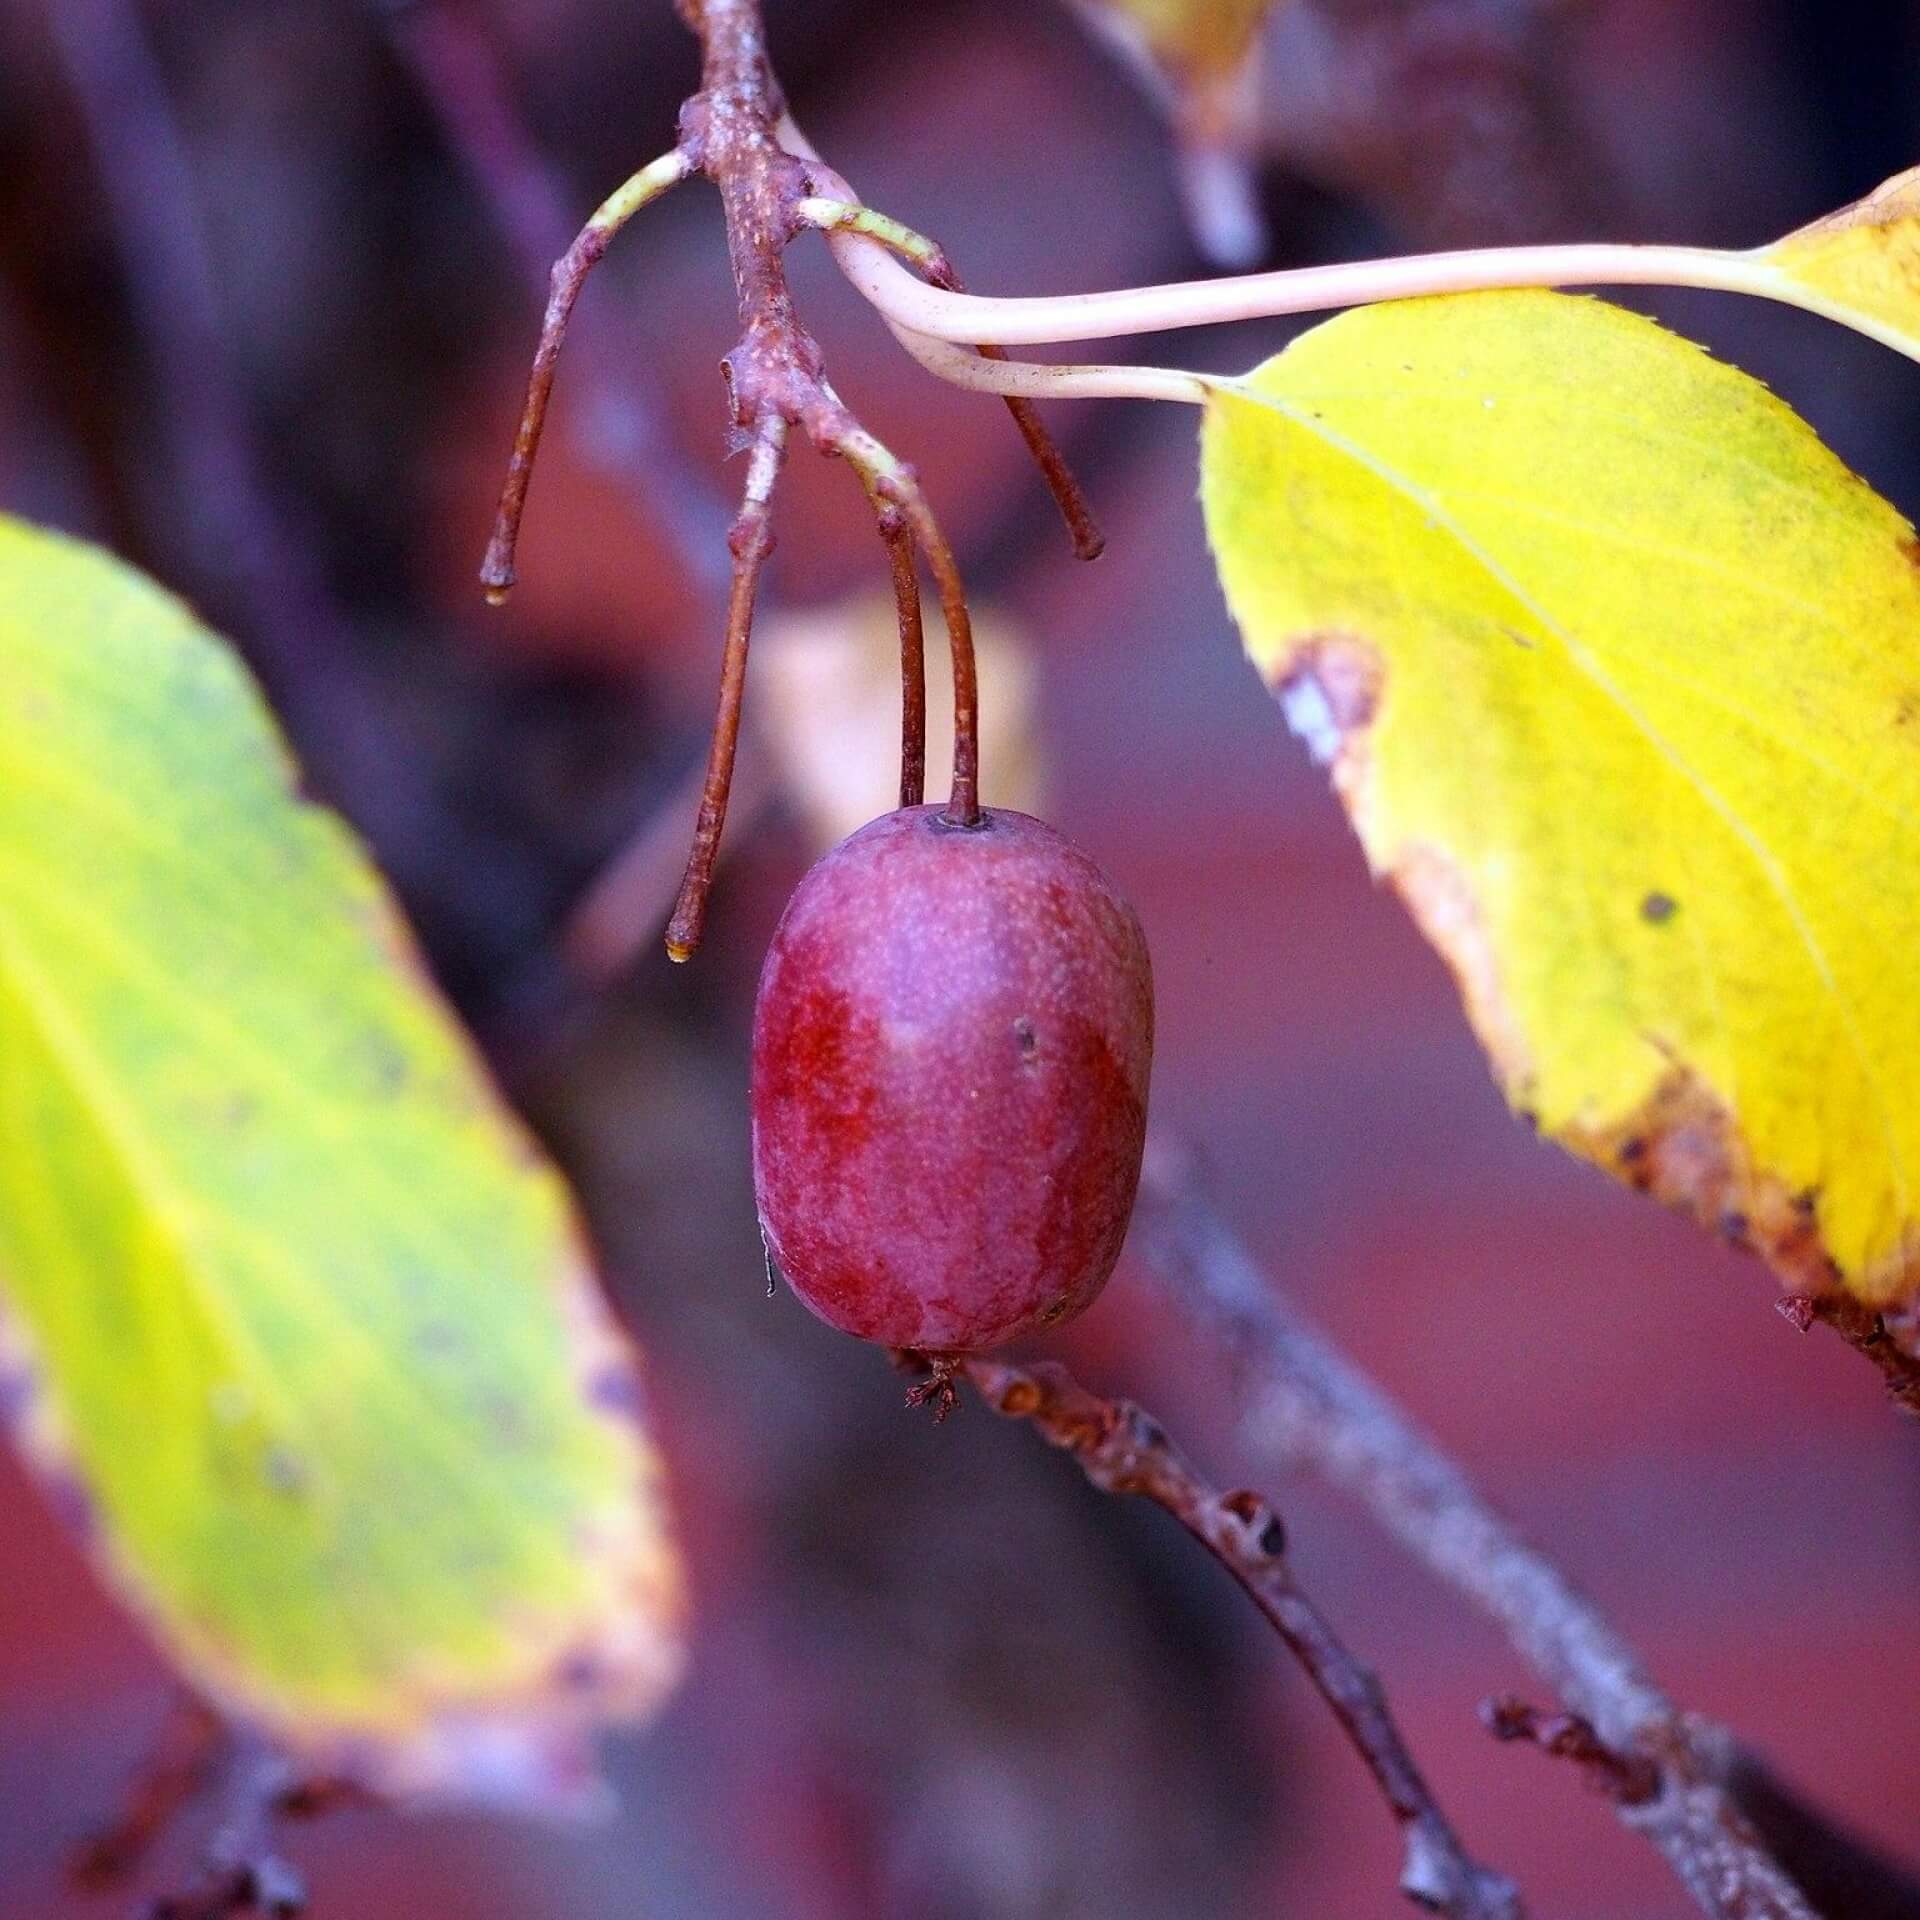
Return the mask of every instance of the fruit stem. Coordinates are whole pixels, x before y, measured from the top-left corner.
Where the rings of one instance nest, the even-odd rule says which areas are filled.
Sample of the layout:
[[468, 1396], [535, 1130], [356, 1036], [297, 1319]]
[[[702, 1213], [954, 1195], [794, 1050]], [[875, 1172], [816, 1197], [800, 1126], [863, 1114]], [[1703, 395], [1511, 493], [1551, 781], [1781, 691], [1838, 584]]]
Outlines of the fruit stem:
[[762, 414], [752, 428], [752, 454], [742, 505], [728, 538], [734, 561], [718, 705], [700, 806], [686, 871], [665, 938], [666, 952], [676, 964], [690, 959], [700, 943], [730, 791], [739, 734], [754, 602], [760, 574], [773, 545], [769, 507], [787, 446], [787, 422], [778, 414]]
[[919, 807], [924, 800], [927, 720], [923, 614], [911, 531], [903, 514], [890, 503], [880, 503], [879, 529], [889, 553], [899, 635], [902, 694], [900, 777], [900, 808]]
[[925, 557], [939, 593], [950, 644], [954, 705], [953, 781], [945, 819], [954, 826], [970, 828], [980, 825], [978, 689], [974, 642], [964, 586], [951, 548], [911, 468], [891, 454], [871, 433], [845, 420], [836, 424], [831, 444], [856, 469], [871, 493], [897, 509]]

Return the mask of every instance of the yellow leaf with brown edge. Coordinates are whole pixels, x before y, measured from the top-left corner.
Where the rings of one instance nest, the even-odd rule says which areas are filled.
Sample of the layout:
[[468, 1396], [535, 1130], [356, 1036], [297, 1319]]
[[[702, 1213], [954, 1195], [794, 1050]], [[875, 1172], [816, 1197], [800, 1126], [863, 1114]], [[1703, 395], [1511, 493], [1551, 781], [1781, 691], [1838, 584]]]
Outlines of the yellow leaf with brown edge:
[[1592, 299], [1517, 291], [1440, 298], [1354, 311], [1313, 330], [1208, 403], [1202, 443], [1203, 505], [1223, 585], [1250, 652], [1333, 775], [1375, 870], [1391, 879], [1452, 968], [1506, 1096], [1548, 1135], [1764, 1254], [1795, 1292], [1843, 1288], [1873, 1306], [1920, 1291], [1920, 570], [1912, 528], [1758, 383], [1642, 318]]
[[[1907, 355], [1920, 358], [1920, 167], [1891, 178], [1860, 201], [1795, 231], [1773, 245], [1741, 258], [1761, 272], [1762, 283], [1753, 290], [1766, 291], [1853, 328]], [[1782, 284], [1767, 288], [1766, 279]]]
[[679, 1584], [655, 1452], [640, 1422], [633, 1356], [602, 1301], [562, 1182], [499, 1103], [470, 1045], [427, 981], [388, 892], [344, 824], [307, 800], [259, 696], [229, 649], [156, 585], [96, 549], [0, 516], [0, 1404], [105, 1575], [198, 1692], [305, 1764], [393, 1795], [566, 1806], [591, 1787], [590, 1733], [652, 1709], [679, 1665]]

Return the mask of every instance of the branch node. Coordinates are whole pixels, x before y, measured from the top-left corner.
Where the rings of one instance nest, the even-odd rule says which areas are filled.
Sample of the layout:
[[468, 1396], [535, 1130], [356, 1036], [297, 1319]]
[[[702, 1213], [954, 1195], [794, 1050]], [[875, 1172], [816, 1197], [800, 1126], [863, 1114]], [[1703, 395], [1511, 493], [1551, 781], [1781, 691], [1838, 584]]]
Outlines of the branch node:
[[1575, 1713], [1546, 1713], [1513, 1696], [1499, 1696], [1483, 1701], [1479, 1715], [1488, 1732], [1498, 1741], [1530, 1743], [1552, 1757], [1573, 1760], [1597, 1789], [1622, 1806], [1643, 1806], [1656, 1798], [1661, 1790], [1661, 1772], [1645, 1755], [1622, 1753], [1602, 1741], [1590, 1722]]

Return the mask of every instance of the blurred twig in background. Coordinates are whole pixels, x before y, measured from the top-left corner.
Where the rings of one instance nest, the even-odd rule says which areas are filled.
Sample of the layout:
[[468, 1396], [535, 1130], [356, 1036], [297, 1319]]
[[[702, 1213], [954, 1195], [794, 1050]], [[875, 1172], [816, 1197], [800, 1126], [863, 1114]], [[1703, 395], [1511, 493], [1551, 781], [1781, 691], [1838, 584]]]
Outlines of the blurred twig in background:
[[234, 619], [290, 730], [305, 745], [319, 786], [339, 798], [403, 878], [424, 865], [423, 843], [434, 838], [440, 858], [453, 831], [428, 792], [416, 757], [397, 739], [375, 682], [357, 653], [348, 621], [261, 468], [184, 140], [139, 12], [130, 0], [61, 0], [47, 9], [50, 31], [83, 121], [113, 228], [143, 351], [150, 359], [172, 493], [163, 523], [183, 547], [175, 565]]
[[[488, 34], [451, 0], [365, 0], [425, 98], [448, 145], [497, 223], [524, 280], [544, 297], [549, 272], [568, 251], [578, 224], [572, 194], [522, 118]], [[575, 344], [574, 399], [565, 416], [582, 454], [631, 487], [634, 497], [668, 536], [688, 580], [708, 593], [721, 589], [728, 576], [725, 541], [731, 513], [720, 497], [676, 450], [647, 398], [636, 366], [616, 366], [608, 331], [590, 323]]]
[[[1789, 1872], [1813, 1882], [1823, 1863], [1843, 1859], [1855, 1874], [1872, 1874], [1874, 1858], [1801, 1804], [1725, 1731], [1680, 1710], [1650, 1677], [1636, 1652], [1554, 1566], [1488, 1505], [1462, 1472], [1358, 1367], [1301, 1318], [1203, 1195], [1188, 1155], [1163, 1139], [1150, 1145], [1135, 1242], [1182, 1311], [1219, 1343], [1235, 1366], [1249, 1438], [1283, 1461], [1308, 1461], [1353, 1495], [1423, 1564], [1482, 1608], [1593, 1737], [1576, 1755], [1592, 1765], [1605, 1756], [1617, 1780], [1655, 1770], [1647, 1789], [1612, 1795], [1621, 1819], [1657, 1846], [1704, 1911], [1723, 1920], [1807, 1920], [1814, 1912]], [[1880, 1866], [1876, 1889], [1894, 1912], [1920, 1915], [1920, 1888], [1895, 1867]], [[1766, 1821], [1769, 1835], [1799, 1835], [1794, 1858], [1773, 1859], [1748, 1805], [1795, 1811]]]

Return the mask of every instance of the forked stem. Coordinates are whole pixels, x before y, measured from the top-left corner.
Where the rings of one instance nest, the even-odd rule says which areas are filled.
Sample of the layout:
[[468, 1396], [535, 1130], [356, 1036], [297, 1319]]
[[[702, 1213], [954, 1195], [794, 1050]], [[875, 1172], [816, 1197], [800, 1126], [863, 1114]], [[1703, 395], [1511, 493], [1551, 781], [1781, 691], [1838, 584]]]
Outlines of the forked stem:
[[701, 940], [731, 785], [739, 736], [753, 608], [760, 575], [773, 544], [769, 506], [787, 446], [787, 422], [778, 414], [767, 414], [754, 424], [751, 461], [741, 508], [729, 536], [733, 565], [717, 714], [688, 865], [665, 937], [669, 958], [682, 963], [691, 958]]
[[[980, 824], [978, 692], [971, 625], [957, 561], [912, 471], [860, 426], [827, 382], [820, 348], [798, 317], [785, 273], [783, 249], [812, 223], [799, 209], [825, 185], [850, 204], [851, 190], [793, 133], [768, 58], [758, 0], [678, 0], [679, 11], [702, 45], [702, 87], [683, 107], [677, 148], [632, 177], [598, 210], [554, 269], [546, 315], [482, 580], [496, 604], [513, 585], [518, 532], [566, 330], [587, 276], [632, 214], [696, 170], [708, 176], [720, 191], [742, 329], [741, 339], [723, 361], [734, 421], [754, 450], [743, 503], [729, 538], [733, 560], [718, 709], [690, 856], [665, 941], [674, 961], [689, 959], [701, 938], [737, 752], [751, 622], [760, 574], [771, 546], [770, 501], [790, 432], [798, 428], [819, 451], [849, 460], [868, 491], [889, 557], [900, 633], [903, 804], [919, 804], [925, 783], [924, 633], [914, 549], [924, 554], [940, 595], [954, 663], [954, 774], [946, 818], [962, 828]], [[1097, 555], [1102, 543], [1087, 506], [1051, 439], [1020, 393], [1008, 403], [1084, 557]], [[939, 286], [959, 287], [950, 265], [933, 244], [898, 228], [890, 233]]]
[[515, 583], [517, 542], [532, 474], [548, 412], [559, 359], [575, 307], [588, 278], [621, 228], [638, 212], [693, 172], [694, 160], [684, 149], [675, 149], [634, 174], [599, 207], [552, 270], [548, 301], [508, 471], [480, 576], [490, 604], [501, 605]]
[[847, 459], [860, 473], [870, 491], [900, 512], [925, 558], [939, 594], [948, 634], [952, 668], [954, 712], [953, 778], [946, 818], [951, 825], [970, 829], [980, 824], [978, 687], [975, 648], [965, 591], [955, 556], [911, 468], [893, 456], [874, 436], [844, 417], [827, 428], [817, 443]]

